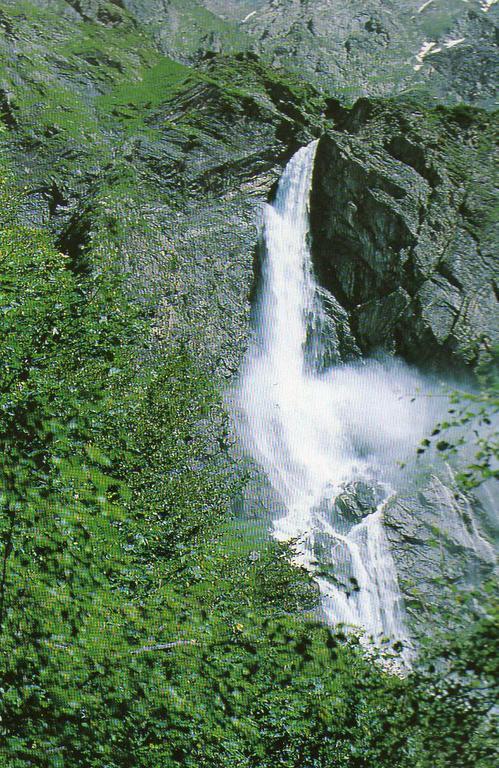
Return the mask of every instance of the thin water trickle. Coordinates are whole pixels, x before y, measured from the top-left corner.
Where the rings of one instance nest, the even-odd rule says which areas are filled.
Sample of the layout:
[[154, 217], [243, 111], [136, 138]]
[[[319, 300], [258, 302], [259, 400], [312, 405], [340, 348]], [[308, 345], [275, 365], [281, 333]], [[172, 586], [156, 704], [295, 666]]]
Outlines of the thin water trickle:
[[[286, 513], [272, 522], [275, 538], [296, 541], [298, 560], [315, 573], [322, 595], [322, 608], [331, 623], [355, 626], [377, 641], [384, 637], [405, 641], [404, 612], [393, 561], [383, 527], [383, 510], [391, 494], [384, 469], [416, 444], [433, 417], [422, 418], [421, 405], [415, 414], [407, 394], [422, 386], [417, 374], [400, 362], [363, 362], [326, 368], [322, 365], [324, 310], [313, 271], [309, 242], [309, 200], [317, 141], [299, 150], [287, 165], [279, 184], [275, 203], [266, 206], [264, 220], [265, 255], [258, 304], [256, 308], [255, 338], [248, 351], [235, 392], [236, 423], [244, 445], [264, 470]], [[338, 504], [342, 495], [357, 488], [367, 490], [371, 500], [360, 516], [348, 516], [348, 506]]]

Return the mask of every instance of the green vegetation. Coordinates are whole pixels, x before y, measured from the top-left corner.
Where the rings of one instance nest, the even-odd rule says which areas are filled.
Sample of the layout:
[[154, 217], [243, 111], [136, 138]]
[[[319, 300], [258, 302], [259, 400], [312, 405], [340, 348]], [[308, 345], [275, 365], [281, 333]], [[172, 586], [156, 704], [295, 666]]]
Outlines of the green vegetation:
[[[499, 438], [497, 430], [497, 422], [499, 411], [499, 377], [498, 350], [485, 361], [477, 369], [477, 377], [480, 388], [478, 392], [453, 391], [450, 395], [450, 406], [447, 417], [436, 425], [431, 435], [421, 442], [418, 453], [422, 454], [432, 445], [448, 459], [455, 457], [461, 458], [456, 480], [462, 489], [470, 490], [489, 480], [499, 478]], [[471, 460], [463, 465], [462, 456], [464, 452], [469, 452], [470, 445], [473, 445]]]
[[[242, 485], [242, 472], [229, 456], [227, 426], [217, 386], [185, 346], [171, 339], [154, 308], [154, 267], [161, 270], [163, 298], [176, 291], [177, 252], [169, 250], [160, 224], [174, 211], [186, 208], [176, 166], [188, 156], [177, 149], [198, 139], [230, 155], [233, 121], [259, 114], [262, 126], [274, 119], [291, 147], [296, 126], [319, 126], [324, 105], [318, 92], [297, 77], [270, 68], [252, 55], [217, 56], [194, 69], [159, 53], [150, 37], [114, 2], [70, 3], [103, 12], [111, 24], [77, 21], [63, 1], [33, 3], [7, 0], [0, 11], [0, 128], [17, 171], [14, 179], [0, 162], [0, 311], [3, 355], [0, 373], [0, 766], [5, 768], [397, 768], [491, 768], [494, 761], [493, 687], [497, 638], [493, 607], [487, 607], [472, 627], [429, 648], [418, 669], [403, 678], [365, 656], [356, 640], [334, 633], [314, 620], [317, 595], [307, 573], [291, 565], [290, 549], [270, 540], [262, 522], [242, 521], [230, 509]], [[245, 47], [237, 31], [192, 1], [176, 0], [168, 6], [183, 17], [176, 42], [194, 55], [206, 33], [223, 36], [225, 51], [238, 52]], [[26, 226], [29, 204], [20, 190], [28, 178], [32, 195], [41, 194], [54, 210], [50, 226]], [[473, 225], [481, 226], [481, 201], [466, 199]], [[153, 199], [165, 219], [154, 219], [152, 202], [158, 177], [166, 184]], [[160, 37], [163, 29], [151, 22], [149, 30]]]
[[21, 226], [15, 219], [20, 200], [5, 173], [2, 179], [2, 227], [0, 232], [3, 362], [1, 377], [0, 644], [0, 752], [5, 768], [125, 768], [203, 768], [319, 768], [490, 767], [493, 752], [491, 706], [493, 622], [486, 618], [444, 653], [445, 675], [427, 663], [425, 670], [401, 679], [364, 657], [358, 645], [299, 615], [315, 603], [307, 575], [289, 564], [289, 552], [228, 515], [229, 503], [240, 481], [226, 454], [207, 437], [206, 423], [218, 424], [219, 445], [226, 440], [223, 412], [212, 384], [182, 348], [152, 349], [148, 309], [129, 300], [112, 268], [98, 269], [90, 248], [77, 266], [55, 248], [47, 232]]
[[137, 116], [136, 112], [153, 109], [168, 100], [193, 74], [192, 70], [178, 63], [163, 57], [156, 65], [145, 70], [140, 82], [123, 84], [114, 89], [110, 94], [101, 98], [100, 103], [101, 108], [105, 109], [123, 118]]

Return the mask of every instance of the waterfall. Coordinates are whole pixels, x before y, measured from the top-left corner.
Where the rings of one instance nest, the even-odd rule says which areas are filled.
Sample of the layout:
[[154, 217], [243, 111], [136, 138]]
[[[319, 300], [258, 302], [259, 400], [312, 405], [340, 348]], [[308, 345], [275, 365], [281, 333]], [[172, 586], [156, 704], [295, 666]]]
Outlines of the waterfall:
[[[392, 494], [382, 468], [402, 455], [404, 446], [414, 450], [415, 440], [426, 427], [408, 405], [410, 398], [403, 396], [420, 384], [415, 373], [400, 362], [372, 362], [324, 367], [324, 310], [314, 276], [309, 243], [309, 200], [317, 141], [295, 153], [281, 178], [274, 204], [265, 207], [263, 232], [265, 249], [259, 298], [255, 311], [255, 335], [242, 368], [235, 395], [237, 424], [245, 447], [263, 469], [285, 512], [272, 523], [275, 538], [294, 541], [298, 561], [313, 572], [322, 592], [322, 609], [329, 622], [357, 628], [376, 643], [386, 636], [392, 640], [406, 640], [403, 608], [393, 561], [383, 527], [383, 511]], [[364, 499], [361, 512], [356, 515], [359, 493]]]

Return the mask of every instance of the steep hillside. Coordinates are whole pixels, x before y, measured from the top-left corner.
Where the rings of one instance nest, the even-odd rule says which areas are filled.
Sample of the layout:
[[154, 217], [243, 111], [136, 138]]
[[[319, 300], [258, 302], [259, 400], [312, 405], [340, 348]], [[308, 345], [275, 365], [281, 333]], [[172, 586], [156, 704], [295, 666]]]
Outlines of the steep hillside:
[[205, 362], [223, 373], [232, 372], [243, 347], [252, 277], [252, 252], [257, 236], [258, 213], [290, 152], [320, 130], [324, 101], [313, 88], [284, 73], [275, 72], [250, 55], [210, 57], [196, 68], [184, 66], [158, 53], [152, 41], [125, 12], [118, 9], [118, 21], [101, 23], [93, 5], [89, 22], [62, 1], [57, 9], [17, 3], [6, 4], [4, 18], [2, 94], [6, 145], [21, 185], [28, 185], [26, 218], [49, 225], [60, 243], [77, 262], [88, 246], [95, 243], [102, 260], [108, 258], [110, 238], [115, 243], [123, 269], [133, 271], [135, 289], [156, 293], [159, 305], [158, 334], [179, 334], [203, 351]]
[[362, 95], [384, 95], [410, 88], [423, 88], [445, 103], [466, 102], [492, 108], [496, 102], [496, 46], [498, 15], [496, 4], [485, 0], [431, 0], [425, 3], [418, 0], [371, 0], [360, 7], [346, 0], [192, 0], [186, 3], [137, 0], [123, 0], [123, 5], [134, 13], [153, 33], [163, 51], [184, 60], [195, 58], [207, 51], [250, 49], [265, 57], [273, 67], [283, 67], [305, 77], [318, 87], [351, 102]]
[[[3, 363], [0, 373], [0, 763], [7, 768], [409, 768], [490, 768], [496, 748], [490, 715], [495, 677], [493, 595], [495, 523], [490, 478], [497, 471], [497, 444], [477, 429], [472, 439], [447, 437], [452, 425], [439, 425], [413, 452], [383, 513], [406, 607], [409, 633], [422, 656], [405, 675], [393, 674], [392, 649], [382, 638], [382, 664], [374, 663], [357, 639], [324, 625], [317, 583], [296, 564], [296, 542], [280, 544], [269, 534], [283, 504], [234, 434], [225, 411], [252, 333], [251, 316], [261, 277], [262, 211], [295, 150], [319, 138], [310, 204], [310, 248], [328, 314], [323, 319], [330, 359], [338, 363], [394, 353], [449, 383], [471, 389], [452, 411], [460, 429], [491, 428], [498, 407], [492, 366], [498, 343], [494, 150], [497, 4], [486, 0], [373, 0], [360, 4], [342, 0], [4, 0], [0, 1], [0, 239]], [[338, 508], [350, 524], [377, 510], [379, 486], [352, 482], [338, 498]], [[329, 574], [341, 586], [341, 566]]]

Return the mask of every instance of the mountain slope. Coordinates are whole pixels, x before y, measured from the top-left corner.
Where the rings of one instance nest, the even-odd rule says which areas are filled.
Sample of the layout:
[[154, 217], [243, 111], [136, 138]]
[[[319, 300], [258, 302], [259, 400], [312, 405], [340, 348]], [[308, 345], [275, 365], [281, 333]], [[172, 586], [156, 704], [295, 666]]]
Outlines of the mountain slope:
[[[210, 52], [250, 49], [265, 57], [275, 67], [283, 67], [305, 77], [318, 87], [351, 102], [362, 95], [386, 95], [410, 88], [423, 88], [445, 103], [467, 102], [492, 108], [496, 103], [496, 77], [498, 9], [495, 3], [482, 0], [431, 0], [425, 3], [418, 0], [371, 0], [360, 7], [346, 0], [193, 0], [186, 3], [134, 0], [123, 0], [125, 6], [152, 29], [159, 44], [166, 53], [184, 60]], [[211, 13], [203, 15], [203, 8]]]

